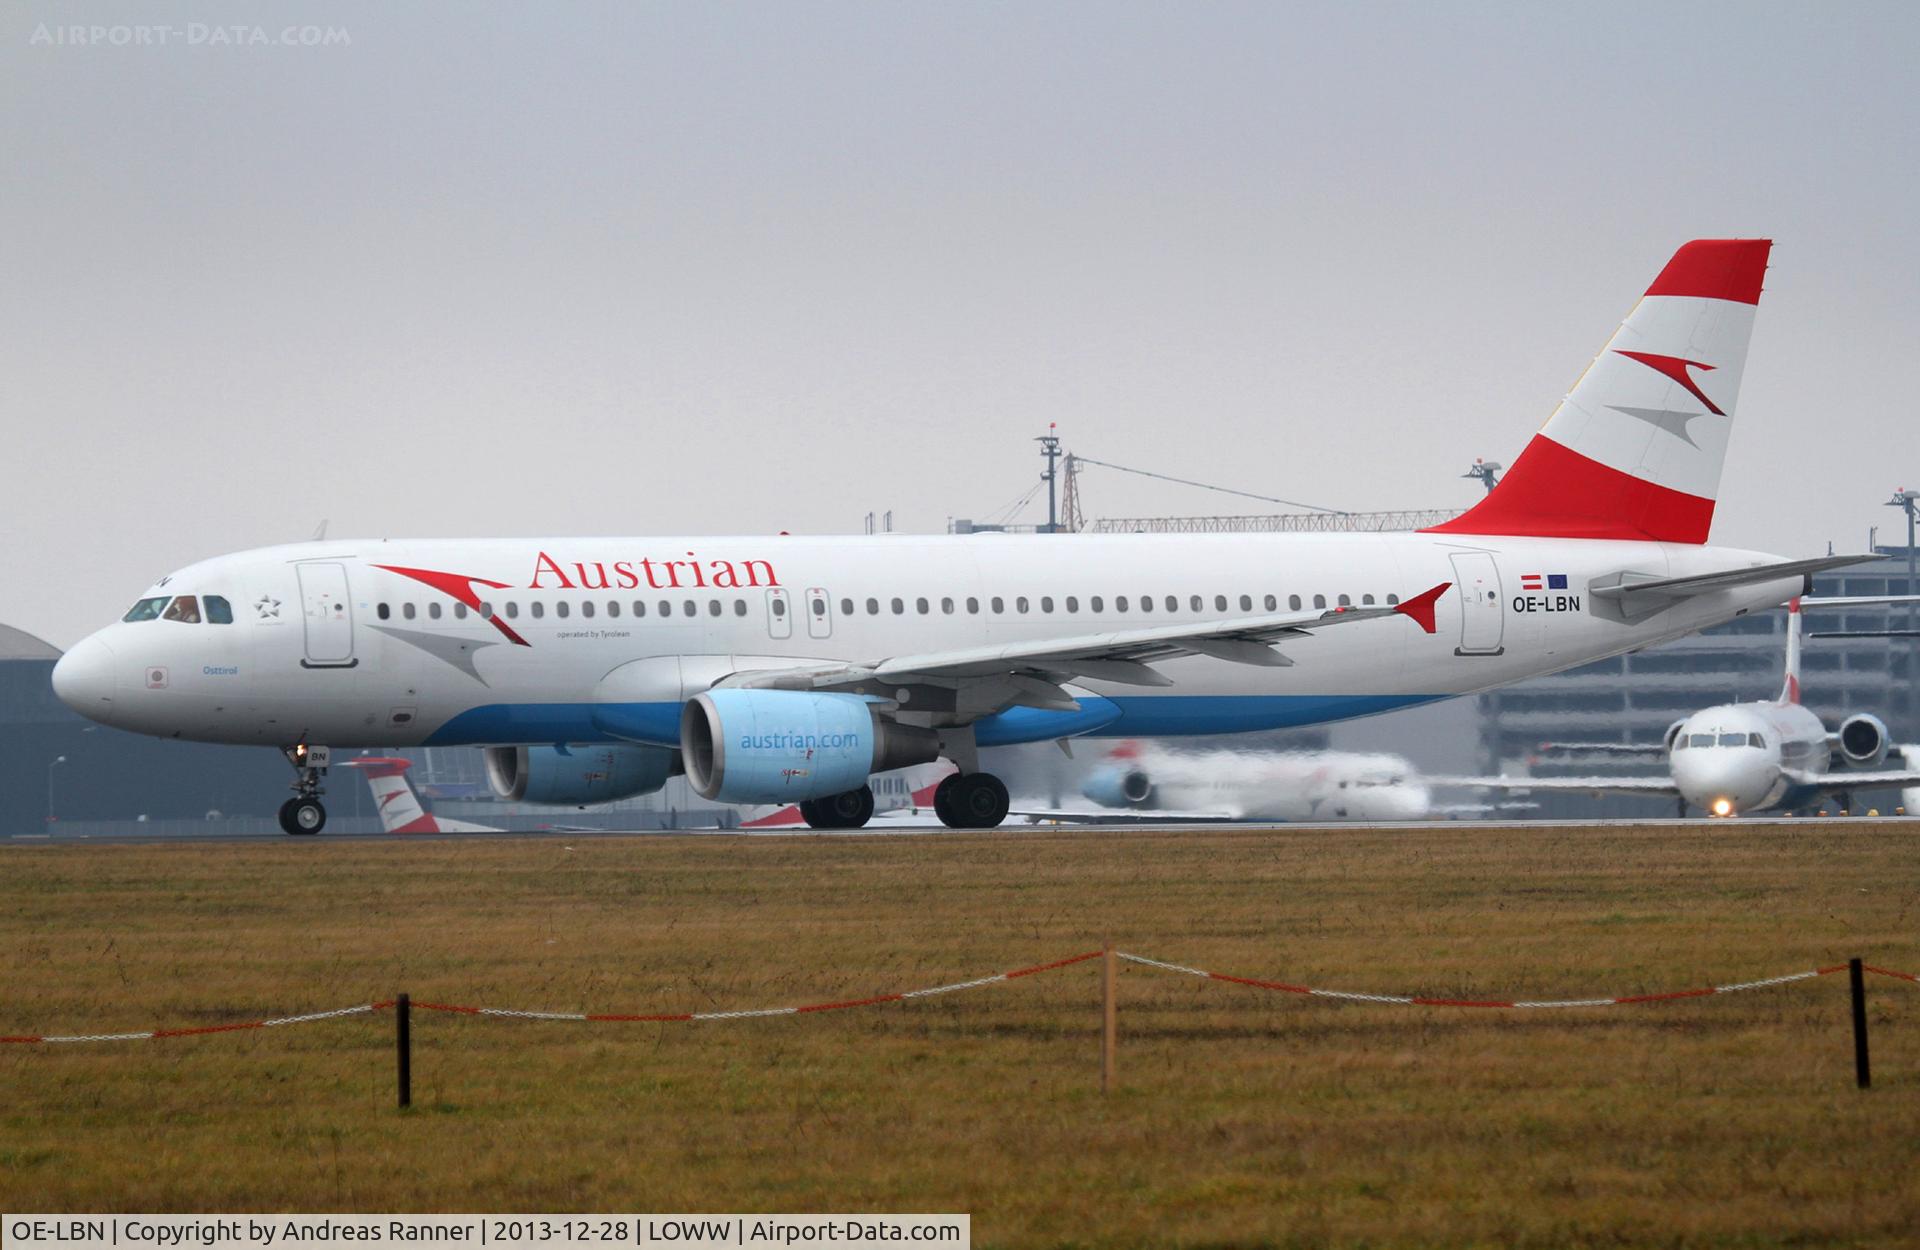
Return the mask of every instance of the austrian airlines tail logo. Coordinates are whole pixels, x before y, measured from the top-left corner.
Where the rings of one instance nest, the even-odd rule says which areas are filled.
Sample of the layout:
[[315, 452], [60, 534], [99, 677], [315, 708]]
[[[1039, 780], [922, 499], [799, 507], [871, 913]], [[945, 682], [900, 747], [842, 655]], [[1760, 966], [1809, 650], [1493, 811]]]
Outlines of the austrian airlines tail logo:
[[1687, 412], [1668, 409], [1644, 408], [1620, 405], [1608, 405], [1613, 410], [1651, 424], [1694, 446], [1698, 447], [1688, 430], [1689, 422], [1703, 415], [1727, 415], [1701, 388], [1688, 370], [1713, 371], [1715, 366], [1702, 362], [1652, 353], [1615, 349], [1617, 354], [1647, 366], [1682, 387], [1705, 407], [1707, 413]]
[[474, 589], [475, 585], [495, 589], [513, 589], [509, 584], [460, 574], [399, 566], [375, 565], [374, 567], [416, 580], [451, 597], [488, 620], [511, 643], [521, 646], [531, 646], [528, 642], [501, 619], [499, 614], [482, 610], [482, 603]]
[[1705, 363], [1681, 358], [1650, 353], [1616, 349], [1618, 354], [1646, 365], [1679, 384], [1702, 403], [1711, 414], [1722, 416], [1726, 415], [1703, 391], [1689, 374], [1688, 369], [1712, 371], [1717, 367]]

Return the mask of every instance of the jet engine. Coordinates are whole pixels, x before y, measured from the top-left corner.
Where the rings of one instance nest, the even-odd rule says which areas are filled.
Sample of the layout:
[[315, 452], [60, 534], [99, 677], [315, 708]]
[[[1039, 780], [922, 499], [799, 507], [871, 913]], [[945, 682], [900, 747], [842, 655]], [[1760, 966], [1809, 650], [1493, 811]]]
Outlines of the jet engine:
[[733, 803], [792, 803], [841, 793], [864, 786], [872, 773], [934, 761], [939, 755], [938, 736], [930, 729], [902, 725], [883, 717], [874, 701], [856, 695], [763, 689], [717, 689], [698, 694], [686, 702], [681, 715], [681, 752], [691, 788], [708, 800]]
[[1685, 717], [1673, 722], [1666, 730], [1663, 741], [1663, 745], [1666, 751], [1671, 754], [1678, 735], [1687, 723]]
[[1156, 791], [1146, 771], [1137, 766], [1111, 766], [1098, 769], [1088, 776], [1082, 787], [1082, 794], [1091, 801], [1110, 808], [1146, 807], [1152, 804]]
[[497, 798], [538, 803], [577, 805], [602, 803], [659, 790], [671, 776], [680, 771], [676, 753], [671, 749], [631, 745], [489, 747], [483, 750], [489, 784]]
[[1889, 732], [1886, 725], [1878, 718], [1870, 714], [1861, 713], [1848, 717], [1839, 727], [1838, 736], [1840, 751], [1848, 763], [1856, 767], [1868, 768], [1877, 766], [1886, 758], [1890, 743]]

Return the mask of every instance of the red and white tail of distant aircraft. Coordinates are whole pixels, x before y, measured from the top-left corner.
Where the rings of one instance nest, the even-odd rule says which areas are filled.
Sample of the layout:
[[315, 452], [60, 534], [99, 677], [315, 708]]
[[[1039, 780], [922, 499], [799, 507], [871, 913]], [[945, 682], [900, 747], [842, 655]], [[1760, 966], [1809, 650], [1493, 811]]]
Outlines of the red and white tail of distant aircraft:
[[[1869, 713], [1854, 713], [1831, 732], [1801, 701], [1802, 607], [1818, 608], [1913, 602], [1913, 596], [1796, 598], [1790, 603], [1783, 687], [1774, 700], [1724, 704], [1702, 709], [1670, 725], [1660, 748], [1668, 757], [1665, 775], [1454, 779], [1466, 784], [1529, 792], [1621, 793], [1671, 797], [1716, 817], [1810, 808], [1832, 795], [1873, 788], [1901, 788], [1907, 811], [1920, 811], [1920, 746], [1893, 744], [1886, 723]], [[1605, 744], [1547, 744], [1560, 750], [1651, 755], [1656, 748]]]
[[1090, 736], [1147, 737], [1268, 730], [1367, 715], [1493, 687], [1661, 642], [1792, 598], [1813, 572], [1865, 557], [1796, 560], [1706, 544], [1770, 245], [1766, 240], [1701, 240], [1680, 247], [1497, 486], [1467, 514], [1421, 533], [496, 539], [320, 541], [210, 558], [161, 578], [118, 621], [80, 642], [55, 666], [53, 686], [68, 706], [107, 724], [161, 736], [281, 747], [296, 770], [282, 826], [307, 834], [324, 824], [322, 764], [336, 747], [486, 746], [495, 782], [546, 773], [577, 744], [609, 751], [626, 786], [657, 788], [676, 769], [710, 802], [809, 803], [822, 825], [858, 826], [872, 814], [871, 774], [943, 758], [959, 769], [935, 794], [936, 813], [950, 827], [994, 827], [1009, 811], [1006, 785], [980, 767], [979, 747]]
[[374, 798], [378, 815], [386, 832], [397, 834], [423, 834], [458, 832], [502, 832], [499, 828], [437, 816], [425, 808], [407, 776], [413, 762], [403, 757], [357, 757], [343, 762], [343, 766], [359, 770], [365, 778]]

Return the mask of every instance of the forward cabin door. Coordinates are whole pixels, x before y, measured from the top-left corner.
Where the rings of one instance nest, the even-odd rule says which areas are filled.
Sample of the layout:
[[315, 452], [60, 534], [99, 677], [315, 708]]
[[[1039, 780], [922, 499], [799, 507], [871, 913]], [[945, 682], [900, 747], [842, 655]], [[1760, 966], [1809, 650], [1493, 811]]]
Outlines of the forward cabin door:
[[1504, 626], [1500, 581], [1494, 559], [1489, 553], [1458, 553], [1451, 556], [1461, 608], [1461, 636], [1456, 655], [1501, 655]]
[[307, 667], [350, 667], [354, 665], [351, 605], [345, 565], [333, 562], [297, 564], [302, 601], [305, 636], [305, 658], [302, 663]]
[[809, 636], [816, 639], [825, 639], [831, 637], [832, 623], [832, 609], [830, 596], [824, 588], [806, 588], [805, 595]]
[[791, 608], [786, 590], [780, 587], [767, 591], [768, 626], [770, 637], [777, 639], [788, 639], [792, 637], [793, 626]]

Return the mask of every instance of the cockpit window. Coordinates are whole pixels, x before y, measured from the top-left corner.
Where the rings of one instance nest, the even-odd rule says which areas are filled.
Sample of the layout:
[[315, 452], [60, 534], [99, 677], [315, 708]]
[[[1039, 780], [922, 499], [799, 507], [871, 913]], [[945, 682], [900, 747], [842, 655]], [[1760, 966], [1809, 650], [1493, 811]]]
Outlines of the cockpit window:
[[1689, 736], [1689, 747], [1711, 747], [1714, 743], [1714, 735], [1707, 733], [1697, 733]]
[[123, 622], [135, 622], [151, 620], [157, 618], [163, 608], [169, 601], [169, 596], [143, 598], [130, 608], [123, 618]]
[[1767, 745], [1764, 736], [1759, 733], [1750, 733], [1748, 736], [1748, 746], [1763, 748]]
[[201, 617], [197, 597], [190, 595], [176, 596], [162, 616], [163, 620], [175, 621], [183, 623], [200, 623]]
[[1719, 737], [1719, 745], [1723, 747], [1735, 747], [1747, 745], [1748, 734], [1742, 733], [1721, 733]]
[[206, 595], [203, 602], [207, 621], [213, 624], [231, 624], [233, 620], [232, 611], [228, 600], [222, 596], [214, 595]]

